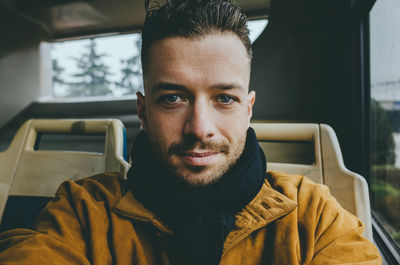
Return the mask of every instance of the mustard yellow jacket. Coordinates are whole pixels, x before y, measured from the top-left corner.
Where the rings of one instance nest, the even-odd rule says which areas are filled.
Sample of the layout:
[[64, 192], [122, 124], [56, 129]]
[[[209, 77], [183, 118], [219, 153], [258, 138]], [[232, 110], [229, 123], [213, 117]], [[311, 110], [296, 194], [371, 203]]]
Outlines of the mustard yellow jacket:
[[[97, 265], [114, 264], [144, 265], [157, 264], [169, 264], [164, 240], [174, 233], [153, 214], [137, 201], [126, 187], [125, 181], [113, 174], [102, 174], [76, 182], [66, 181], [58, 190], [53, 201], [49, 203], [39, 216], [34, 230], [20, 229], [5, 232], [0, 235], [0, 264], [6, 265], [17, 264], [41, 265], [50, 264], [93, 264]], [[258, 195], [236, 217], [235, 228], [231, 231], [226, 240], [220, 265], [284, 264], [382, 264], [376, 247], [362, 236], [363, 226], [360, 221], [342, 208], [330, 194], [327, 187], [314, 183], [306, 177], [271, 172]]]

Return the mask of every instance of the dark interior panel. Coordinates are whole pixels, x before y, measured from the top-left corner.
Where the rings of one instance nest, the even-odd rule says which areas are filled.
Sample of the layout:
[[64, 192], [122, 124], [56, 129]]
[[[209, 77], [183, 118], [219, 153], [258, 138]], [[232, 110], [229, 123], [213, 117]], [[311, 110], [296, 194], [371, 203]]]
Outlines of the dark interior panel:
[[365, 135], [368, 130], [368, 122], [365, 116], [368, 110], [365, 105], [366, 99], [369, 95], [363, 86], [365, 77], [362, 66], [362, 55], [354, 47], [359, 47], [363, 40], [360, 30], [364, 14], [360, 13], [361, 7], [351, 1], [345, 0], [332, 1], [324, 0], [306, 0], [302, 1], [286, 0], [273, 1], [268, 26], [261, 36], [254, 44], [254, 58], [252, 67], [251, 86], [256, 92], [256, 100], [253, 117], [258, 120], [302, 122], [325, 123], [333, 127], [339, 139], [346, 164], [350, 170], [366, 175], [368, 159], [368, 145]]

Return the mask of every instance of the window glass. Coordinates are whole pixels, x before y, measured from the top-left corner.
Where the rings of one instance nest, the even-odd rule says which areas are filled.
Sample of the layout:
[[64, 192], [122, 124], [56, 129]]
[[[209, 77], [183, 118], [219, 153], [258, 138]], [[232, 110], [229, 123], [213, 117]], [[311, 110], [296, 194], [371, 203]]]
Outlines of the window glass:
[[371, 186], [372, 196], [371, 201], [373, 211], [385, 228], [393, 237], [398, 244], [400, 244], [400, 27], [400, 1], [396, 0], [377, 0], [370, 14], [371, 66], [371, 142]]
[[[115, 36], [94, 38], [53, 43], [51, 48], [52, 68], [52, 76], [53, 98], [111, 97], [135, 96], [136, 92], [143, 89], [140, 55], [141, 38], [139, 33], [131, 34]], [[257, 39], [267, 25], [267, 19], [252, 20], [248, 24], [250, 32], [250, 38], [252, 42]]]
[[55, 98], [66, 97], [80, 97], [107, 96], [115, 97], [129, 95], [134, 95], [136, 91], [140, 90], [143, 88], [140, 58], [140, 34], [125, 35], [106, 37], [102, 37], [80, 40], [69, 41], [52, 44], [53, 86], [53, 95]]
[[259, 19], [257, 20], [252, 20], [248, 22], [248, 27], [250, 32], [250, 36], [249, 36], [252, 43], [259, 37], [266, 27], [268, 23], [268, 20], [266, 19]]

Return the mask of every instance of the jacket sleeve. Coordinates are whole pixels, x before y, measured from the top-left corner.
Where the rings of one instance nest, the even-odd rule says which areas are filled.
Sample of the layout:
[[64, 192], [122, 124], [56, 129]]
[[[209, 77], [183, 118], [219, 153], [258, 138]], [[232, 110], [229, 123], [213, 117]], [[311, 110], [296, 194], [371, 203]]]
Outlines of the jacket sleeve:
[[49, 264], [57, 264], [61, 265], [66, 264], [91, 264], [87, 257], [88, 249], [85, 239], [87, 239], [85, 224], [81, 221], [87, 207], [87, 203], [79, 203], [85, 200], [84, 196], [77, 190], [71, 193], [71, 186], [79, 186], [71, 182], [65, 182], [59, 189], [55, 197], [45, 208], [38, 217], [37, 224], [33, 230], [25, 229], [17, 229], [5, 232], [0, 235], [0, 264], [6, 265], [17, 264], [44, 265]]
[[332, 197], [327, 189], [323, 191], [322, 199], [316, 206], [317, 209], [315, 219], [314, 248], [314, 252], [311, 264], [315, 265], [324, 264], [382, 264], [381, 258], [377, 249], [373, 243], [363, 237], [364, 226], [360, 220], [341, 207], [334, 197]]

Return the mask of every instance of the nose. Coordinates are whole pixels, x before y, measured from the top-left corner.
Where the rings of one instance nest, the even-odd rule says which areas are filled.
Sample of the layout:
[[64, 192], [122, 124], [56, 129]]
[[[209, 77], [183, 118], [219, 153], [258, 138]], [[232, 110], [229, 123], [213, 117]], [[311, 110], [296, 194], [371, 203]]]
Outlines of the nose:
[[194, 137], [199, 140], [205, 140], [211, 138], [215, 135], [216, 128], [215, 128], [213, 120], [212, 107], [204, 100], [198, 100], [192, 105], [187, 117], [184, 128], [184, 135]]

